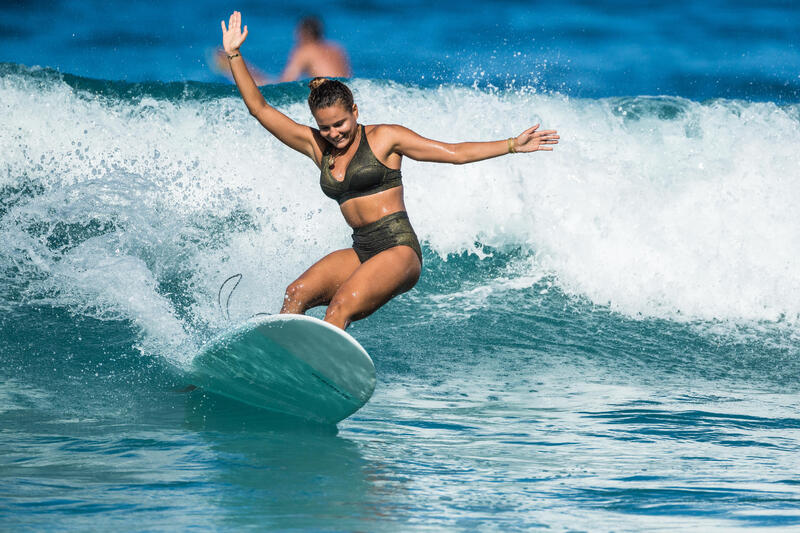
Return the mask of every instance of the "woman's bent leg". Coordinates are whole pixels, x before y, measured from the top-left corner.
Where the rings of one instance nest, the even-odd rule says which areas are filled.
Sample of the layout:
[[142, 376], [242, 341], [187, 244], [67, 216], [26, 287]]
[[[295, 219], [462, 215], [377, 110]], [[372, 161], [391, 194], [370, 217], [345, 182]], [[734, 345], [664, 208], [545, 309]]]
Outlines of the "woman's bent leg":
[[313, 265], [287, 287], [282, 307], [280, 313], [304, 314], [310, 308], [329, 303], [339, 288], [353, 273], [361, 264], [353, 248], [348, 248], [332, 252]]
[[346, 281], [341, 284], [332, 296], [326, 312], [325, 321], [344, 329], [353, 321], [365, 318], [395, 296], [411, 289], [420, 277], [421, 264], [415, 251], [410, 246], [395, 246], [376, 255], [359, 266]]

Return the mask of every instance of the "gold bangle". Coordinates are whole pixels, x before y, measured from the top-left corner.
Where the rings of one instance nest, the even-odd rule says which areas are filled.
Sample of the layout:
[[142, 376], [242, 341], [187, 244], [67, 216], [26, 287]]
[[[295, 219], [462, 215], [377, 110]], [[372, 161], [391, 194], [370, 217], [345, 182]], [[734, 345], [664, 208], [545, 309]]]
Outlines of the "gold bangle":
[[507, 139], [508, 149], [508, 153], [516, 153], [515, 142], [515, 138], [512, 137]]
[[226, 54], [228, 59], [231, 60], [236, 57], [240, 57], [240, 53], [238, 52], [234, 53], [236, 54], [228, 55]]

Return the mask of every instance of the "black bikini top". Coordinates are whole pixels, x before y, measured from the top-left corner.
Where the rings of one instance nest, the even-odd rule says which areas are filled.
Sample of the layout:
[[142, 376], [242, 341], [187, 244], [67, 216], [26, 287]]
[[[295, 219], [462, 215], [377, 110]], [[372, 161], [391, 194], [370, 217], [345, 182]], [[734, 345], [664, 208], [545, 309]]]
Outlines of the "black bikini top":
[[337, 180], [331, 175], [329, 167], [330, 147], [326, 148], [321, 163], [320, 185], [325, 195], [335, 200], [341, 205], [346, 201], [353, 198], [370, 195], [402, 185], [400, 170], [388, 168], [377, 159], [372, 151], [366, 138], [365, 127], [361, 125], [361, 133], [358, 147], [347, 168], [342, 182]]

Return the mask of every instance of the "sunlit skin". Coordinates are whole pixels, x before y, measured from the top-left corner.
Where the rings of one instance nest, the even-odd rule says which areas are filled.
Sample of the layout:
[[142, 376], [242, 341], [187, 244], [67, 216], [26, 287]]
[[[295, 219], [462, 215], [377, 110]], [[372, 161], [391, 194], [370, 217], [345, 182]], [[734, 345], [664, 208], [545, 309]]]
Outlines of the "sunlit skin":
[[[316, 110], [312, 113], [317, 123], [320, 136], [337, 150], [334, 167], [330, 171], [333, 178], [339, 181], [343, 180], [348, 165], [359, 145], [360, 129], [357, 122], [358, 114], [357, 104], [351, 109], [345, 109], [341, 104]], [[359, 227], [372, 222], [392, 213], [405, 210], [402, 186], [365, 197], [353, 198], [340, 206], [344, 218], [351, 227]], [[369, 125], [365, 127], [370, 147], [380, 162], [390, 168], [399, 169], [401, 160], [399, 156], [392, 158], [387, 149], [381, 150], [380, 139], [375, 135], [379, 126]]]
[[[223, 47], [228, 55], [234, 55], [230, 62], [234, 79], [249, 111], [267, 130], [289, 147], [309, 157], [320, 169], [326, 146], [332, 147], [336, 159], [330, 174], [341, 181], [360, 141], [367, 142], [377, 159], [389, 168], [400, 169], [403, 156], [419, 161], [464, 164], [509, 154], [509, 146], [517, 152], [551, 151], [560, 138], [555, 130], [540, 131], [538, 123], [512, 139], [486, 142], [447, 143], [425, 138], [402, 126], [393, 124], [365, 125], [366, 139], [360, 140], [357, 105], [348, 108], [340, 104], [311, 111], [318, 128], [299, 124], [267, 104], [254, 82], [241, 55], [240, 47], [248, 35], [247, 25], [241, 28], [241, 13], [233, 12], [227, 27], [222, 21]], [[344, 329], [353, 321], [368, 316], [393, 297], [411, 289], [420, 277], [421, 263], [412, 248], [403, 245], [390, 248], [361, 263], [352, 248], [337, 250], [322, 258], [287, 287], [281, 312], [301, 314], [313, 307], [327, 305], [325, 321]], [[354, 198], [341, 204], [340, 209], [348, 224], [355, 228], [374, 222], [389, 214], [405, 210], [402, 187], [397, 187], [376, 194]]]

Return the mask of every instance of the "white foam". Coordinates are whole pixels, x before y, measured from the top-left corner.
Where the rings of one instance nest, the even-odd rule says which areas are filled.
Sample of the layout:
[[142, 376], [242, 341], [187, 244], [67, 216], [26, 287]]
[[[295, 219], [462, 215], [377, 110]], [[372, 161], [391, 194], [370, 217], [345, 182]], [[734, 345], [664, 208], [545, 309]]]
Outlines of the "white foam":
[[[358, 80], [353, 83], [363, 123], [401, 123], [428, 137], [448, 141], [505, 139], [538, 122], [560, 131], [562, 142], [553, 153], [521, 154], [460, 166], [405, 161], [403, 169], [409, 214], [423, 242], [442, 257], [466, 252], [483, 253], [483, 247], [518, 248], [535, 254], [515, 269], [523, 279], [555, 278], [563, 290], [629, 315], [684, 320], [797, 321], [800, 310], [800, 228], [795, 211], [800, 202], [800, 133], [797, 110], [764, 103], [631, 100], [578, 100], [529, 92], [491, 93], [465, 88], [422, 89]], [[134, 320], [158, 346], [180, 346], [196, 338], [196, 331], [214, 330], [225, 323], [216, 306], [217, 288], [226, 277], [240, 271], [245, 277], [231, 305], [232, 318], [277, 311], [285, 285], [326, 252], [349, 245], [349, 232], [334, 203], [321, 194], [314, 163], [280, 144], [250, 117], [238, 97], [207, 101], [113, 100], [77, 93], [58, 81], [40, 87], [29, 80], [8, 76], [0, 80], [0, 153], [0, 186], [32, 181], [46, 188], [35, 200], [12, 207], [0, 223], [4, 263], [14, 263], [29, 281], [28, 298], [61, 298], [66, 305]], [[109, 227], [60, 249], [51, 242], [61, 223], [80, 224], [92, 219]], [[299, 122], [313, 123], [304, 101], [280, 109]], [[167, 287], [178, 282], [193, 303], [180, 311]], [[678, 112], [673, 118], [658, 118], [671, 106]], [[500, 290], [513, 290], [514, 285], [502, 280]]]
[[[563, 140], [554, 152], [512, 156], [459, 167], [406, 162], [405, 171], [411, 214], [427, 243], [442, 255], [474, 249], [474, 242], [497, 247], [522, 245], [536, 252], [536, 265], [556, 275], [563, 289], [632, 316], [655, 316], [673, 319], [797, 320], [800, 306], [800, 225], [794, 212], [800, 198], [800, 183], [795, 179], [800, 169], [800, 134], [796, 107], [780, 108], [772, 104], [720, 101], [703, 105], [681, 99], [581, 100], [531, 94], [485, 94], [453, 87], [437, 91], [381, 90], [368, 85], [365, 107], [383, 113], [367, 120], [405, 123], [423, 135], [446, 140], [503, 138], [537, 122], [559, 130]], [[673, 118], [658, 118], [671, 107], [677, 112]]]

